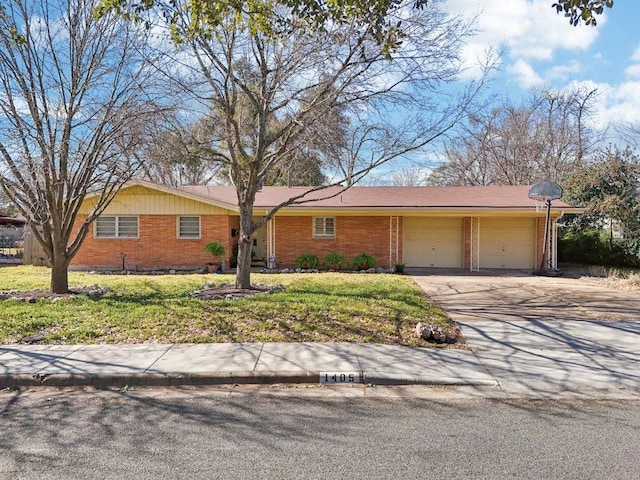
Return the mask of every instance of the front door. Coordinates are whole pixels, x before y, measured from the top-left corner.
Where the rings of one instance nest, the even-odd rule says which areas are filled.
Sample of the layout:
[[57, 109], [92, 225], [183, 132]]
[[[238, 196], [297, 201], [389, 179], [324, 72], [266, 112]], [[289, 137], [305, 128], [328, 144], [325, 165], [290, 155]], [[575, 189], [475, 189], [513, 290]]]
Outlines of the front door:
[[253, 233], [252, 240], [252, 257], [253, 261], [259, 261], [263, 262], [265, 259], [265, 255], [264, 226], [262, 226]]

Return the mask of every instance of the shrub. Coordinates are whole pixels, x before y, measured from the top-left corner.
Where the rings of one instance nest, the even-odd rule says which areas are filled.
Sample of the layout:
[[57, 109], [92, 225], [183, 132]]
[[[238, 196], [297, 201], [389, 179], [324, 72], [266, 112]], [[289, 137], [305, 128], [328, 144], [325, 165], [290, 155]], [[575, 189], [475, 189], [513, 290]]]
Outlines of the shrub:
[[319, 264], [319, 258], [315, 254], [309, 253], [304, 253], [297, 257], [296, 261], [296, 265], [300, 268], [306, 269], [317, 268]]
[[343, 254], [335, 252], [331, 252], [326, 254], [323, 260], [323, 265], [329, 269], [334, 271], [346, 268], [347, 264], [346, 260]]
[[353, 265], [356, 270], [363, 270], [375, 267], [378, 264], [375, 258], [365, 253], [361, 253], [361, 254], [355, 257], [353, 261]]
[[225, 254], [225, 247], [221, 244], [219, 242], [213, 241], [215, 242], [208, 243], [204, 248], [205, 251], [213, 256], [216, 261], [222, 256]]
[[560, 239], [558, 243], [558, 254], [560, 262], [571, 262], [595, 265], [616, 266], [623, 267], [636, 266], [638, 262], [637, 258], [627, 252], [615, 239], [611, 239], [594, 229], [569, 229]]

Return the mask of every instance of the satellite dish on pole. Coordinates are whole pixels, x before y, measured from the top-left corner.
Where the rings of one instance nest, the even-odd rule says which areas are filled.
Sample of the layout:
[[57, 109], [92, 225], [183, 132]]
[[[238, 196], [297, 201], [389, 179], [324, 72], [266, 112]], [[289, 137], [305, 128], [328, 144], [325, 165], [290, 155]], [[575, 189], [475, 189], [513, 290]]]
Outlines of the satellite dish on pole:
[[[549, 260], [550, 260], [548, 244], [549, 236], [550, 219], [551, 201], [561, 198], [564, 190], [556, 183], [551, 181], [542, 181], [532, 186], [528, 193], [529, 198], [540, 202], [544, 202], [547, 205], [542, 257], [539, 269], [532, 273], [538, 275], [557, 276], [563, 273], [551, 267]], [[544, 267], [547, 262], [547, 268]]]

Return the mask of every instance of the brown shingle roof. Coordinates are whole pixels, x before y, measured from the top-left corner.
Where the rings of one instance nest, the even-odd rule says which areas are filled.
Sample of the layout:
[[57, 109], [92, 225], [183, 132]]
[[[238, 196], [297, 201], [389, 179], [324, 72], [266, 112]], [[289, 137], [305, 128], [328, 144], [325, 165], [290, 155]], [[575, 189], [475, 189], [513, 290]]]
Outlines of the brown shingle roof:
[[[333, 187], [310, 194], [300, 206], [304, 207], [341, 208], [491, 208], [531, 208], [537, 204], [527, 196], [530, 186], [439, 186], [417, 187], [394, 187], [372, 186], [370, 187], [353, 187], [341, 192], [341, 187]], [[255, 208], [269, 208], [280, 204], [293, 196], [306, 192], [309, 187], [265, 187], [256, 195]], [[180, 190], [236, 206], [237, 200], [234, 186], [182, 186]], [[554, 208], [571, 208], [567, 203], [555, 199], [552, 204]], [[323, 198], [330, 195], [336, 195], [331, 198]]]

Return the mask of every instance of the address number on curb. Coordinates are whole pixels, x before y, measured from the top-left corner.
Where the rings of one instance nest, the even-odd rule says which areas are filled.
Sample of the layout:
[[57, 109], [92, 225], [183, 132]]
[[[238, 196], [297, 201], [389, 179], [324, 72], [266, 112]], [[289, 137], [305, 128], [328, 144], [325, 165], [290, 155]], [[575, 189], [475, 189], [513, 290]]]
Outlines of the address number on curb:
[[319, 383], [324, 384], [356, 384], [360, 383], [360, 376], [359, 372], [321, 372], [320, 374]]

